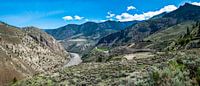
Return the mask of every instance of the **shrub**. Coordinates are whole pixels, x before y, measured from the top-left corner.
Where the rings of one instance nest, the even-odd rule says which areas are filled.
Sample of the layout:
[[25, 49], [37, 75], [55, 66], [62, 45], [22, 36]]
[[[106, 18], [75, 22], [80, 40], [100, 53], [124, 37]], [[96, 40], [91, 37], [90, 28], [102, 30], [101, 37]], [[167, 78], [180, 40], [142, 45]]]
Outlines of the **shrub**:
[[160, 78], [158, 71], [156, 71], [152, 73], [152, 77], [155, 82], [153, 83], [158, 83], [158, 82]]
[[17, 82], [17, 78], [15, 76], [13, 79], [13, 83], [16, 83]]

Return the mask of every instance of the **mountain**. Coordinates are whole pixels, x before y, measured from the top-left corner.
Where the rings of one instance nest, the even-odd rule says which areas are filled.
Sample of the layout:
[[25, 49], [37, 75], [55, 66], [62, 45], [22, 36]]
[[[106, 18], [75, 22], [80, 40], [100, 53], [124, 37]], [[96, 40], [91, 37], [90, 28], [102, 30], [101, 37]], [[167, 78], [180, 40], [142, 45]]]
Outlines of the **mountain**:
[[95, 34], [94, 32], [102, 31], [107, 29], [116, 30], [122, 30], [126, 28], [124, 27], [126, 27], [133, 24], [134, 23], [138, 22], [137, 21], [131, 22], [122, 22], [110, 21], [111, 20], [104, 22], [100, 23], [90, 22], [86, 22], [86, 23], [80, 25], [74, 24], [69, 24], [65, 26], [55, 29], [45, 29], [45, 31], [49, 34], [50, 34], [55, 38], [58, 40], [63, 40], [77, 34], [90, 35], [90, 36]]
[[169, 13], [163, 16], [163, 17], [168, 18], [174, 18], [178, 20], [179, 22], [189, 20], [195, 20], [196, 21], [200, 19], [200, 13], [199, 15], [200, 11], [200, 6], [194, 5], [187, 3], [184, 4], [186, 5], [181, 6], [176, 10]]
[[75, 52], [81, 54], [82, 54], [90, 50], [99, 40], [101, 38], [109, 34], [113, 33], [117, 31], [122, 30], [129, 26], [130, 25], [138, 23], [136, 22], [138, 21], [126, 22], [121, 22], [111, 21], [108, 21], [100, 23], [91, 22], [87, 22], [83, 24], [79, 25], [74, 24], [70, 24], [56, 29], [45, 30], [46, 32], [54, 37], [58, 40], [61, 40], [62, 45], [65, 46], [65, 49], [71, 52]]
[[78, 29], [79, 25], [74, 24], [71, 24], [64, 26], [57, 29], [48, 29], [46, 30], [45, 28], [45, 32], [47, 32], [47, 33], [52, 35], [55, 39], [60, 40], [62, 40], [71, 36], [75, 34]]
[[167, 28], [180, 23], [183, 22], [191, 20], [199, 20], [200, 18], [200, 7], [198, 6], [187, 3], [185, 5], [181, 6], [176, 10], [169, 13], [165, 13], [160, 16], [156, 18], [153, 18], [137, 24], [133, 25], [130, 27], [124, 30], [114, 33], [102, 38], [98, 43], [99, 46], [107, 46], [109, 47], [123, 45], [130, 44], [130, 43], [142, 41], [143, 39], [144, 38], [152, 34], [163, 30]]
[[1, 22], [0, 25], [0, 68], [1, 66], [0, 73], [0, 85], [8, 85], [8, 84], [27, 77], [30, 77], [36, 74], [41, 73], [49, 73], [54, 71], [58, 69], [63, 66], [64, 63], [68, 61], [69, 57], [69, 55], [57, 41], [51, 36], [44, 32], [43, 32], [37, 28], [33, 27], [20, 28], [9, 25], [5, 23]]

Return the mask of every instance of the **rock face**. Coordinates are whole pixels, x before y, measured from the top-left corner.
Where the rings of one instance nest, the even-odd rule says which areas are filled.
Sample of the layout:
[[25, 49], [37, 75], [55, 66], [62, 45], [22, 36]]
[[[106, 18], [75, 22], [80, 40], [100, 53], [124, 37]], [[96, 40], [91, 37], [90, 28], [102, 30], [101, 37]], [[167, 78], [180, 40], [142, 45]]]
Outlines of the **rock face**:
[[137, 23], [136, 21], [130, 22], [121, 22], [111, 21], [107, 21], [105, 22], [99, 23], [91, 22], [87, 22], [83, 24], [80, 25], [70, 24], [63, 27], [61, 27], [57, 29], [49, 30], [44, 30], [49, 34], [50, 34], [56, 38], [58, 40], [62, 40], [61, 42], [67, 51], [73, 52], [77, 53], [82, 54], [88, 51], [95, 46], [95, 45], [99, 40], [101, 38], [107, 36], [107, 35], [120, 30], [124, 29], [130, 25]]
[[1, 66], [0, 73], [0, 84], [3, 85], [8, 85], [8, 83], [11, 83], [26, 77], [31, 76], [38, 73], [48, 73], [53, 71], [57, 69], [62, 66], [63, 66], [63, 63], [67, 62], [69, 57], [68, 53], [64, 50], [60, 44], [52, 37], [36, 28], [32, 27], [29, 27], [21, 29], [8, 25], [4, 23], [0, 23], [0, 68]]

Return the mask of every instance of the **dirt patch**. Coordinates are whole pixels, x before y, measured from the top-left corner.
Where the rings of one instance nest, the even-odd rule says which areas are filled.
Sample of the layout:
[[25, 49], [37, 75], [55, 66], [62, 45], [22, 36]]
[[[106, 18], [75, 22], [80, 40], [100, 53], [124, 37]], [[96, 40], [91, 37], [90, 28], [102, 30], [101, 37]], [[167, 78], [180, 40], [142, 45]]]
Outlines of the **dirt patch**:
[[144, 58], [153, 57], [154, 55], [150, 52], [138, 52], [140, 53], [128, 54], [123, 56], [128, 60], [131, 60], [135, 58], [135, 59], [139, 59]]

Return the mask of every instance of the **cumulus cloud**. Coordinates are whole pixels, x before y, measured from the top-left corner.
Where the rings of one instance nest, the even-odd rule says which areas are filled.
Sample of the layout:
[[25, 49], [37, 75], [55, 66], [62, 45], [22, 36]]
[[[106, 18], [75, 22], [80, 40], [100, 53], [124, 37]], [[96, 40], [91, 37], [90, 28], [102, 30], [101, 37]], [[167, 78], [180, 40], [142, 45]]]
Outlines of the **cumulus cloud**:
[[128, 6], [127, 9], [127, 11], [136, 9], [136, 7], [132, 6]]
[[98, 23], [108, 21], [106, 19], [104, 20], [105, 19], [100, 20], [94, 19], [84, 19], [86, 23], [87, 22], [94, 22]]
[[106, 20], [101, 20], [98, 22], [104, 22], [108, 20]]
[[71, 16], [64, 16], [63, 19], [66, 20], [73, 20], [73, 17]]
[[107, 12], [108, 16], [106, 16], [106, 18], [110, 18], [109, 19], [114, 17], [116, 15], [110, 12]]
[[121, 15], [117, 15], [116, 18], [118, 21], [122, 21], [122, 22], [126, 21], [141, 20], [145, 20], [150, 18], [156, 15], [160, 14], [164, 12], [169, 12], [173, 11], [177, 9], [177, 7], [173, 5], [167, 5], [169, 6], [164, 6], [166, 7], [159, 9], [161, 10], [155, 11], [151, 11], [141, 14], [136, 14], [132, 15], [128, 13], [122, 13]]
[[75, 15], [74, 18], [76, 20], [81, 20], [85, 17], [81, 17], [77, 15]]
[[85, 17], [81, 17], [77, 15], [73, 16], [75, 17], [69, 16], [64, 16], [63, 19], [67, 21], [74, 20], [81, 20]]
[[191, 4], [195, 5], [200, 6], [200, 2], [192, 2]]
[[90, 21], [88, 20], [90, 19], [85, 19], [86, 22]]

